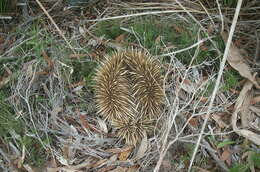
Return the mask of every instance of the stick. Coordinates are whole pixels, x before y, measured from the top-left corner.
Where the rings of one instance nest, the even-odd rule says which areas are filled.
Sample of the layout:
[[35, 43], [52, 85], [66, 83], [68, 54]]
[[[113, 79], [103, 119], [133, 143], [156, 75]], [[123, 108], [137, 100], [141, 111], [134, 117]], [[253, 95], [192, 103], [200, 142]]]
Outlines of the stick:
[[220, 82], [223, 72], [227, 59], [230, 46], [232, 42], [232, 39], [235, 29], [238, 18], [242, 3], [243, 0], [239, 0], [237, 4], [237, 5], [234, 17], [232, 23], [229, 35], [224, 53], [222, 61], [220, 65], [220, 69], [219, 70], [218, 75], [212, 96], [210, 102], [209, 107], [207, 111], [207, 114], [205, 119], [196, 145], [191, 159], [188, 171], [190, 172], [198, 150], [206, 125], [209, 118], [210, 112], [213, 106], [214, 101], [220, 84]]

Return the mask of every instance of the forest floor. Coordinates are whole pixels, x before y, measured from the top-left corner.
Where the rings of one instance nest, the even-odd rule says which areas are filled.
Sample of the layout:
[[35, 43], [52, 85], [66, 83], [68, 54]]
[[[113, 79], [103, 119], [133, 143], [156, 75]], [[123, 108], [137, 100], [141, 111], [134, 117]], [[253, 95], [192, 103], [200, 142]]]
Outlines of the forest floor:
[[[27, 4], [10, 1], [0, 0], [0, 171], [56, 172], [61, 171], [69, 172], [90, 171], [105, 172], [109, 171], [118, 172], [151, 171], [234, 172], [260, 172], [260, 81], [259, 77], [260, 57], [260, 1], [243, 1], [240, 9], [239, 0], [209, 0], [205, 1], [173, 0], [130, 1], [122, 0], [93, 1], [85, 0], [27, 0]], [[160, 62], [165, 96], [163, 111], [155, 126], [153, 134], [143, 138], [136, 146], [128, 145], [115, 135], [116, 129], [97, 113], [95, 98], [95, 84], [94, 79], [97, 68], [104, 57], [116, 51], [123, 51], [130, 47], [146, 51]]]

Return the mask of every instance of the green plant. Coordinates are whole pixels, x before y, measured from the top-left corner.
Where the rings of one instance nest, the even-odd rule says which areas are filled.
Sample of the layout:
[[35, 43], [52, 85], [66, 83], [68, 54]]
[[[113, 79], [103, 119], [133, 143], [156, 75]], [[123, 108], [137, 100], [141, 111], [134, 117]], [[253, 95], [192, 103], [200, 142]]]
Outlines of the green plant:
[[15, 10], [16, 6], [16, 2], [15, 1], [7, 0], [0, 0], [0, 14], [3, 13], [9, 12], [13, 12]]
[[231, 168], [230, 168], [228, 172], [249, 172], [248, 168], [250, 167], [246, 164], [236, 164]]
[[95, 32], [97, 36], [103, 36], [103, 35], [108, 39], [115, 39], [115, 38], [123, 33], [124, 33], [124, 31], [120, 29], [120, 20], [109, 20], [107, 21], [103, 21], [99, 23]]
[[232, 69], [225, 71], [224, 75], [223, 76], [224, 80], [224, 84], [222, 88], [221, 87], [222, 91], [227, 91], [231, 89], [231, 88], [235, 89], [238, 85], [239, 84], [239, 80], [241, 80], [241, 76], [236, 71]]
[[4, 92], [4, 90], [3, 90], [1, 91], [0, 92], [0, 137], [7, 139], [6, 142], [10, 137], [10, 133], [11, 131], [15, 131], [16, 133], [21, 134], [23, 131], [23, 122], [19, 119], [17, 119], [13, 110], [9, 103], [5, 102], [4, 99], [8, 97], [7, 96]]

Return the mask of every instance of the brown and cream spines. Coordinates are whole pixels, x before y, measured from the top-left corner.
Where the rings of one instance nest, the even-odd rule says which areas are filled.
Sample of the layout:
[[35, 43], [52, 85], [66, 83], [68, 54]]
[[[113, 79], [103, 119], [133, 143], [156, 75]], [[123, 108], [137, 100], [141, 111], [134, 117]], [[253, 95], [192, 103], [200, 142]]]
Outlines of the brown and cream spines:
[[105, 57], [105, 59], [97, 70], [95, 78], [96, 85], [95, 86], [95, 95], [98, 111], [98, 113], [111, 123], [117, 130], [118, 137], [125, 140], [127, 144], [131, 144], [135, 145], [143, 138], [144, 134], [153, 131], [154, 122], [161, 113], [161, 108], [164, 100], [164, 96], [162, 88], [163, 81], [162, 79], [160, 63], [147, 53], [143, 51], [133, 49], [129, 49], [121, 52], [115, 52], [111, 55]]

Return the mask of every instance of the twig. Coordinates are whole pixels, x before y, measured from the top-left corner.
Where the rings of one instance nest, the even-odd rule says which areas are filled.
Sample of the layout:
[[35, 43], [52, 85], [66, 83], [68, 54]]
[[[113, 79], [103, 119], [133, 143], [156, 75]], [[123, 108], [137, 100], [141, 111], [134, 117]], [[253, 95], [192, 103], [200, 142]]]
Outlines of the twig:
[[188, 50], [193, 48], [197, 46], [210, 39], [214, 37], [207, 37], [209, 38], [205, 38], [200, 40], [194, 44], [191, 45], [191, 46], [184, 48], [180, 50], [174, 51], [176, 52], [172, 52], [165, 54], [159, 55], [162, 57], [174, 55]]
[[[104, 18], [98, 19], [89, 20], [85, 20], [85, 22], [99, 21], [103, 21], [117, 19], [125, 18], [130, 17], [134, 17], [148, 15], [161, 14], [174, 13], [178, 13], [185, 12], [185, 10], [167, 10], [163, 11], [152, 11], [140, 13], [126, 15], [118, 16]], [[200, 11], [194, 10], [190, 10], [190, 12], [194, 12], [202, 14], [203, 14], [205, 13]]]
[[209, 144], [206, 140], [203, 139], [202, 141], [205, 146], [206, 144], [206, 146], [211, 148], [211, 149], [207, 149], [209, 154], [211, 155], [211, 156], [217, 163], [224, 171], [228, 171], [228, 168], [223, 161], [221, 161], [215, 153], [214, 151], [213, 153], [211, 146]]
[[191, 171], [192, 166], [196, 156], [196, 154], [198, 150], [206, 125], [209, 118], [210, 112], [213, 106], [214, 101], [218, 90], [225, 65], [227, 60], [229, 49], [231, 45], [232, 41], [232, 39], [235, 29], [239, 14], [242, 3], [243, 0], [239, 0], [237, 4], [237, 5], [234, 17], [232, 23], [229, 36], [227, 42], [223, 57], [218, 74], [218, 75], [215, 86], [213, 91], [212, 96], [210, 100], [210, 103], [208, 108], [206, 118], [205, 116], [204, 122], [202, 126], [200, 134], [191, 159], [188, 171]]
[[216, 0], [216, 1], [218, 8], [221, 20], [221, 32], [225, 31], [224, 30], [224, 22], [223, 15], [222, 14], [220, 5], [218, 0]]
[[64, 34], [62, 32], [57, 25], [53, 19], [49, 14], [48, 12], [44, 7], [39, 0], [36, 0], [36, 1], [40, 7], [44, 12], [51, 22], [55, 27], [60, 35], [65, 41], [71, 50], [72, 50], [75, 55], [76, 53], [74, 49], [68, 41]]
[[5, 20], [3, 19], [8, 20], [14, 19], [10, 16], [0, 16], [1, 21], [2, 19]]

